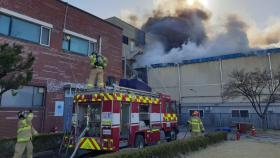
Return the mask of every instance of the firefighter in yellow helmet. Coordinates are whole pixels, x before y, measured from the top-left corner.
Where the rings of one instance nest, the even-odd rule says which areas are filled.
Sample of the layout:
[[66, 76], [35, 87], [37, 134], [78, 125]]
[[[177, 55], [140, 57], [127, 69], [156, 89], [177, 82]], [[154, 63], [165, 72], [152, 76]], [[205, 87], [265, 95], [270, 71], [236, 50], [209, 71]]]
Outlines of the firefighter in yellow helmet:
[[95, 83], [97, 79], [97, 87], [100, 88], [104, 88], [104, 82], [103, 80], [104, 70], [107, 65], [107, 61], [106, 57], [103, 56], [99, 53], [93, 52], [89, 57], [90, 59], [91, 69], [90, 73], [87, 87], [89, 88], [93, 88], [95, 84]]
[[189, 125], [191, 134], [191, 137], [195, 137], [203, 135], [201, 134], [204, 133], [205, 130], [202, 122], [200, 118], [199, 117], [199, 113], [198, 111], [194, 111], [191, 118], [188, 120], [187, 124]]
[[15, 152], [13, 158], [21, 158], [26, 148], [27, 152], [27, 158], [32, 158], [33, 156], [33, 152], [32, 137], [33, 135], [37, 135], [37, 131], [33, 128], [32, 124], [33, 114], [31, 109], [27, 115], [26, 112], [22, 111], [18, 112], [18, 116], [19, 122], [18, 120], [17, 137], [17, 142], [15, 146]]

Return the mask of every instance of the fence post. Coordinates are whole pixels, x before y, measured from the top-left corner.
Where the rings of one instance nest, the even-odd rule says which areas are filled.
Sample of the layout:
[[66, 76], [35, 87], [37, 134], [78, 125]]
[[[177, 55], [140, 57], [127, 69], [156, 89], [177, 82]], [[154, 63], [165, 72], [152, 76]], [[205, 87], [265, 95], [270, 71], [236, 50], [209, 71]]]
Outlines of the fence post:
[[219, 127], [223, 126], [222, 125], [221, 120], [221, 113], [219, 113]]

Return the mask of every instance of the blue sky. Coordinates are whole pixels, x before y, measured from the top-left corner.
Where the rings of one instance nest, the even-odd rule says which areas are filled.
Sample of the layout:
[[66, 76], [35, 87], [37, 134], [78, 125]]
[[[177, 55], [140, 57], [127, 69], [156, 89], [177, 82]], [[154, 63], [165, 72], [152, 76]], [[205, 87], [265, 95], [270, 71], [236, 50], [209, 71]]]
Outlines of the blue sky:
[[[263, 27], [268, 24], [271, 20], [280, 18], [280, 0], [201, 0], [203, 1], [207, 1], [207, 8], [212, 12], [212, 17], [217, 18], [221, 18], [228, 14], [235, 13], [239, 14], [240, 16], [257, 24], [258, 27]], [[121, 17], [121, 13], [124, 11], [138, 12], [140, 15], [149, 12], [151, 12], [154, 7], [154, 0], [63, 0], [67, 1], [73, 5], [84, 10], [102, 18], [108, 18], [114, 16]]]

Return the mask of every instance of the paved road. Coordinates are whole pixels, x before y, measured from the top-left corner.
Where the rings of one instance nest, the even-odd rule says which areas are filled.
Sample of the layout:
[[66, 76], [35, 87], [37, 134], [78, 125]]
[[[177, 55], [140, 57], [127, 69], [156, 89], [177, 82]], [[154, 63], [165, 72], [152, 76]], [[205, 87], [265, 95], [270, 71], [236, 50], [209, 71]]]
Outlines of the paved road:
[[276, 143], [266, 142], [256, 140], [248, 138], [244, 138], [239, 141], [227, 141], [223, 143], [208, 147], [206, 149], [191, 153], [188, 155], [181, 156], [181, 158], [279, 158], [280, 152], [280, 143]]

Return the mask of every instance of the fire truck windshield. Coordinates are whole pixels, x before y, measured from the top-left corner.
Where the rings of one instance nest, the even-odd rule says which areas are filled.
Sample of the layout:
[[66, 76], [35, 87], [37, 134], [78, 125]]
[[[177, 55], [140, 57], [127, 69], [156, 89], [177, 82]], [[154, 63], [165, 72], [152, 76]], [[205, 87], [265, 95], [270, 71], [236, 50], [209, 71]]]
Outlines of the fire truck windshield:
[[169, 113], [176, 113], [176, 103], [174, 102], [166, 102], [166, 112]]

